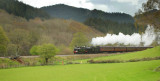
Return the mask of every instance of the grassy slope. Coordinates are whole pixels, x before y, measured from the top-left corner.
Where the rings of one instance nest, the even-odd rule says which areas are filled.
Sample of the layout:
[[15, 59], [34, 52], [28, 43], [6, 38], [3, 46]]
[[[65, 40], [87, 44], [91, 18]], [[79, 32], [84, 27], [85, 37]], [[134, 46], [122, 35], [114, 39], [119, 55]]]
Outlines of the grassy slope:
[[[142, 51], [128, 53], [122, 54], [114, 54], [107, 56], [102, 57], [94, 58], [94, 60], [108, 60], [113, 59], [122, 60], [127, 61], [125, 60], [135, 59], [139, 59], [147, 57], [153, 57], [160, 56], [160, 46], [157, 46], [157, 47], [149, 49]], [[78, 60], [78, 62], [83, 61], [81, 62], [86, 62], [87, 60], [91, 60], [89, 59], [85, 59], [83, 60]]]
[[155, 72], [154, 69], [160, 65], [160, 60], [155, 60], [157, 61], [149, 61], [139, 62], [121, 63], [103, 64], [82, 64], [72, 65], [68, 65], [46, 66], [28, 67], [21, 68], [5, 69], [1, 69], [0, 72], [0, 80], [3, 81], [155, 81], [160, 80], [160, 76], [159, 78], [160, 72]]
[[95, 60], [102, 59], [117, 59], [124, 60], [137, 59], [148, 57], [153, 57], [160, 56], [160, 46], [156, 47], [151, 49], [149, 49], [142, 51], [136, 52], [123, 54], [110, 56], [106, 57], [98, 58]]

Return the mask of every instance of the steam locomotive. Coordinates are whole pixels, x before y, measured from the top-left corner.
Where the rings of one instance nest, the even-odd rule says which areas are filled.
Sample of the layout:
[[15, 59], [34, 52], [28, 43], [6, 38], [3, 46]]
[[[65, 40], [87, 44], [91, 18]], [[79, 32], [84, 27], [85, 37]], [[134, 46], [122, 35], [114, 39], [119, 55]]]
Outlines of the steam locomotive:
[[93, 47], [95, 46], [88, 47], [82, 46], [84, 47], [75, 47], [74, 50], [74, 54], [89, 54], [100, 53], [107, 52], [111, 53], [118, 52], [127, 52], [140, 51], [150, 48], [154, 48], [152, 47], [118, 47], [104, 46], [99, 46]]

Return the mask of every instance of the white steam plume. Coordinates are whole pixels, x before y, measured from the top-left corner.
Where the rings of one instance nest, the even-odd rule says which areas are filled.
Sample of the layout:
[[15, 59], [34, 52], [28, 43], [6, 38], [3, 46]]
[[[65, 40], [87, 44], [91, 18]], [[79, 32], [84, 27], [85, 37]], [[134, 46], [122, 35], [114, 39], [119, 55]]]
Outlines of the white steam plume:
[[144, 34], [140, 35], [139, 33], [134, 33], [131, 35], [125, 35], [122, 33], [117, 34], [119, 35], [113, 34], [108, 34], [104, 37], [100, 37], [92, 38], [91, 44], [94, 45], [103, 45], [112, 44], [119, 43], [117, 44], [131, 45], [138, 46], [142, 43], [145, 45], [143, 46], [148, 46], [152, 44], [152, 43], [155, 39], [156, 37], [156, 33], [155, 35], [154, 29], [153, 27], [148, 25], [147, 29], [146, 29]]

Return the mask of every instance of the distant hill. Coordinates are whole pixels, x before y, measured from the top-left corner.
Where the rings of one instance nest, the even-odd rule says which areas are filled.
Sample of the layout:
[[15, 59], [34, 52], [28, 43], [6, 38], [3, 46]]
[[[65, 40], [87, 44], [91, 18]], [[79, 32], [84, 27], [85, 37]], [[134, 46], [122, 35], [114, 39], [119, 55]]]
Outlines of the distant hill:
[[35, 8], [31, 6], [25, 4], [16, 0], [0, 0], [0, 9], [2, 9], [6, 11], [10, 14], [14, 14], [14, 15], [26, 18], [27, 20], [32, 19], [36, 17], [39, 17], [43, 19], [46, 19], [50, 17], [49, 14], [48, 14], [44, 11], [37, 8]]
[[130, 15], [123, 13], [108, 13], [98, 10], [95, 9], [91, 11], [91, 10], [69, 6], [62, 4], [55, 5], [41, 8], [35, 8], [26, 4], [23, 3], [16, 0], [0, 0], [0, 9], [2, 9], [6, 11], [10, 14], [14, 14], [13, 15], [22, 17], [28, 20], [30, 19], [39, 18], [44, 19], [48, 19], [52, 17], [55, 18], [70, 19], [81, 22], [87, 25], [104, 33], [117, 33], [121, 32], [125, 34], [131, 34], [135, 32], [137, 32], [137, 30], [134, 26], [134, 19]]
[[128, 14], [122, 13], [112, 13], [102, 12], [104, 11], [93, 9], [95, 10], [91, 10], [80, 8], [78, 8], [62, 4], [58, 4], [56, 5], [44, 7], [40, 8], [45, 11], [51, 16], [57, 18], [72, 19], [80, 22], [84, 22], [86, 19], [91, 18], [100, 18], [104, 20], [109, 20], [118, 22], [129, 23], [134, 23], [134, 21], [133, 17]]

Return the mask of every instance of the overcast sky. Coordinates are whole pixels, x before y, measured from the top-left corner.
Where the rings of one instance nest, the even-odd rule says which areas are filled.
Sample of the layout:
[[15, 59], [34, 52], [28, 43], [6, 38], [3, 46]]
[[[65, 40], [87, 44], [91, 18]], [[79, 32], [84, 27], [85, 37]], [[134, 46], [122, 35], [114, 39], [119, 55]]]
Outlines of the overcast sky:
[[90, 10], [97, 9], [107, 12], [122, 12], [127, 13], [133, 16], [134, 16], [134, 13], [140, 8], [141, 8], [142, 3], [146, 2], [148, 0], [18, 0], [21, 1], [34, 7], [40, 8], [40, 7], [52, 5], [59, 4], [64, 4], [76, 7], [86, 8]]

